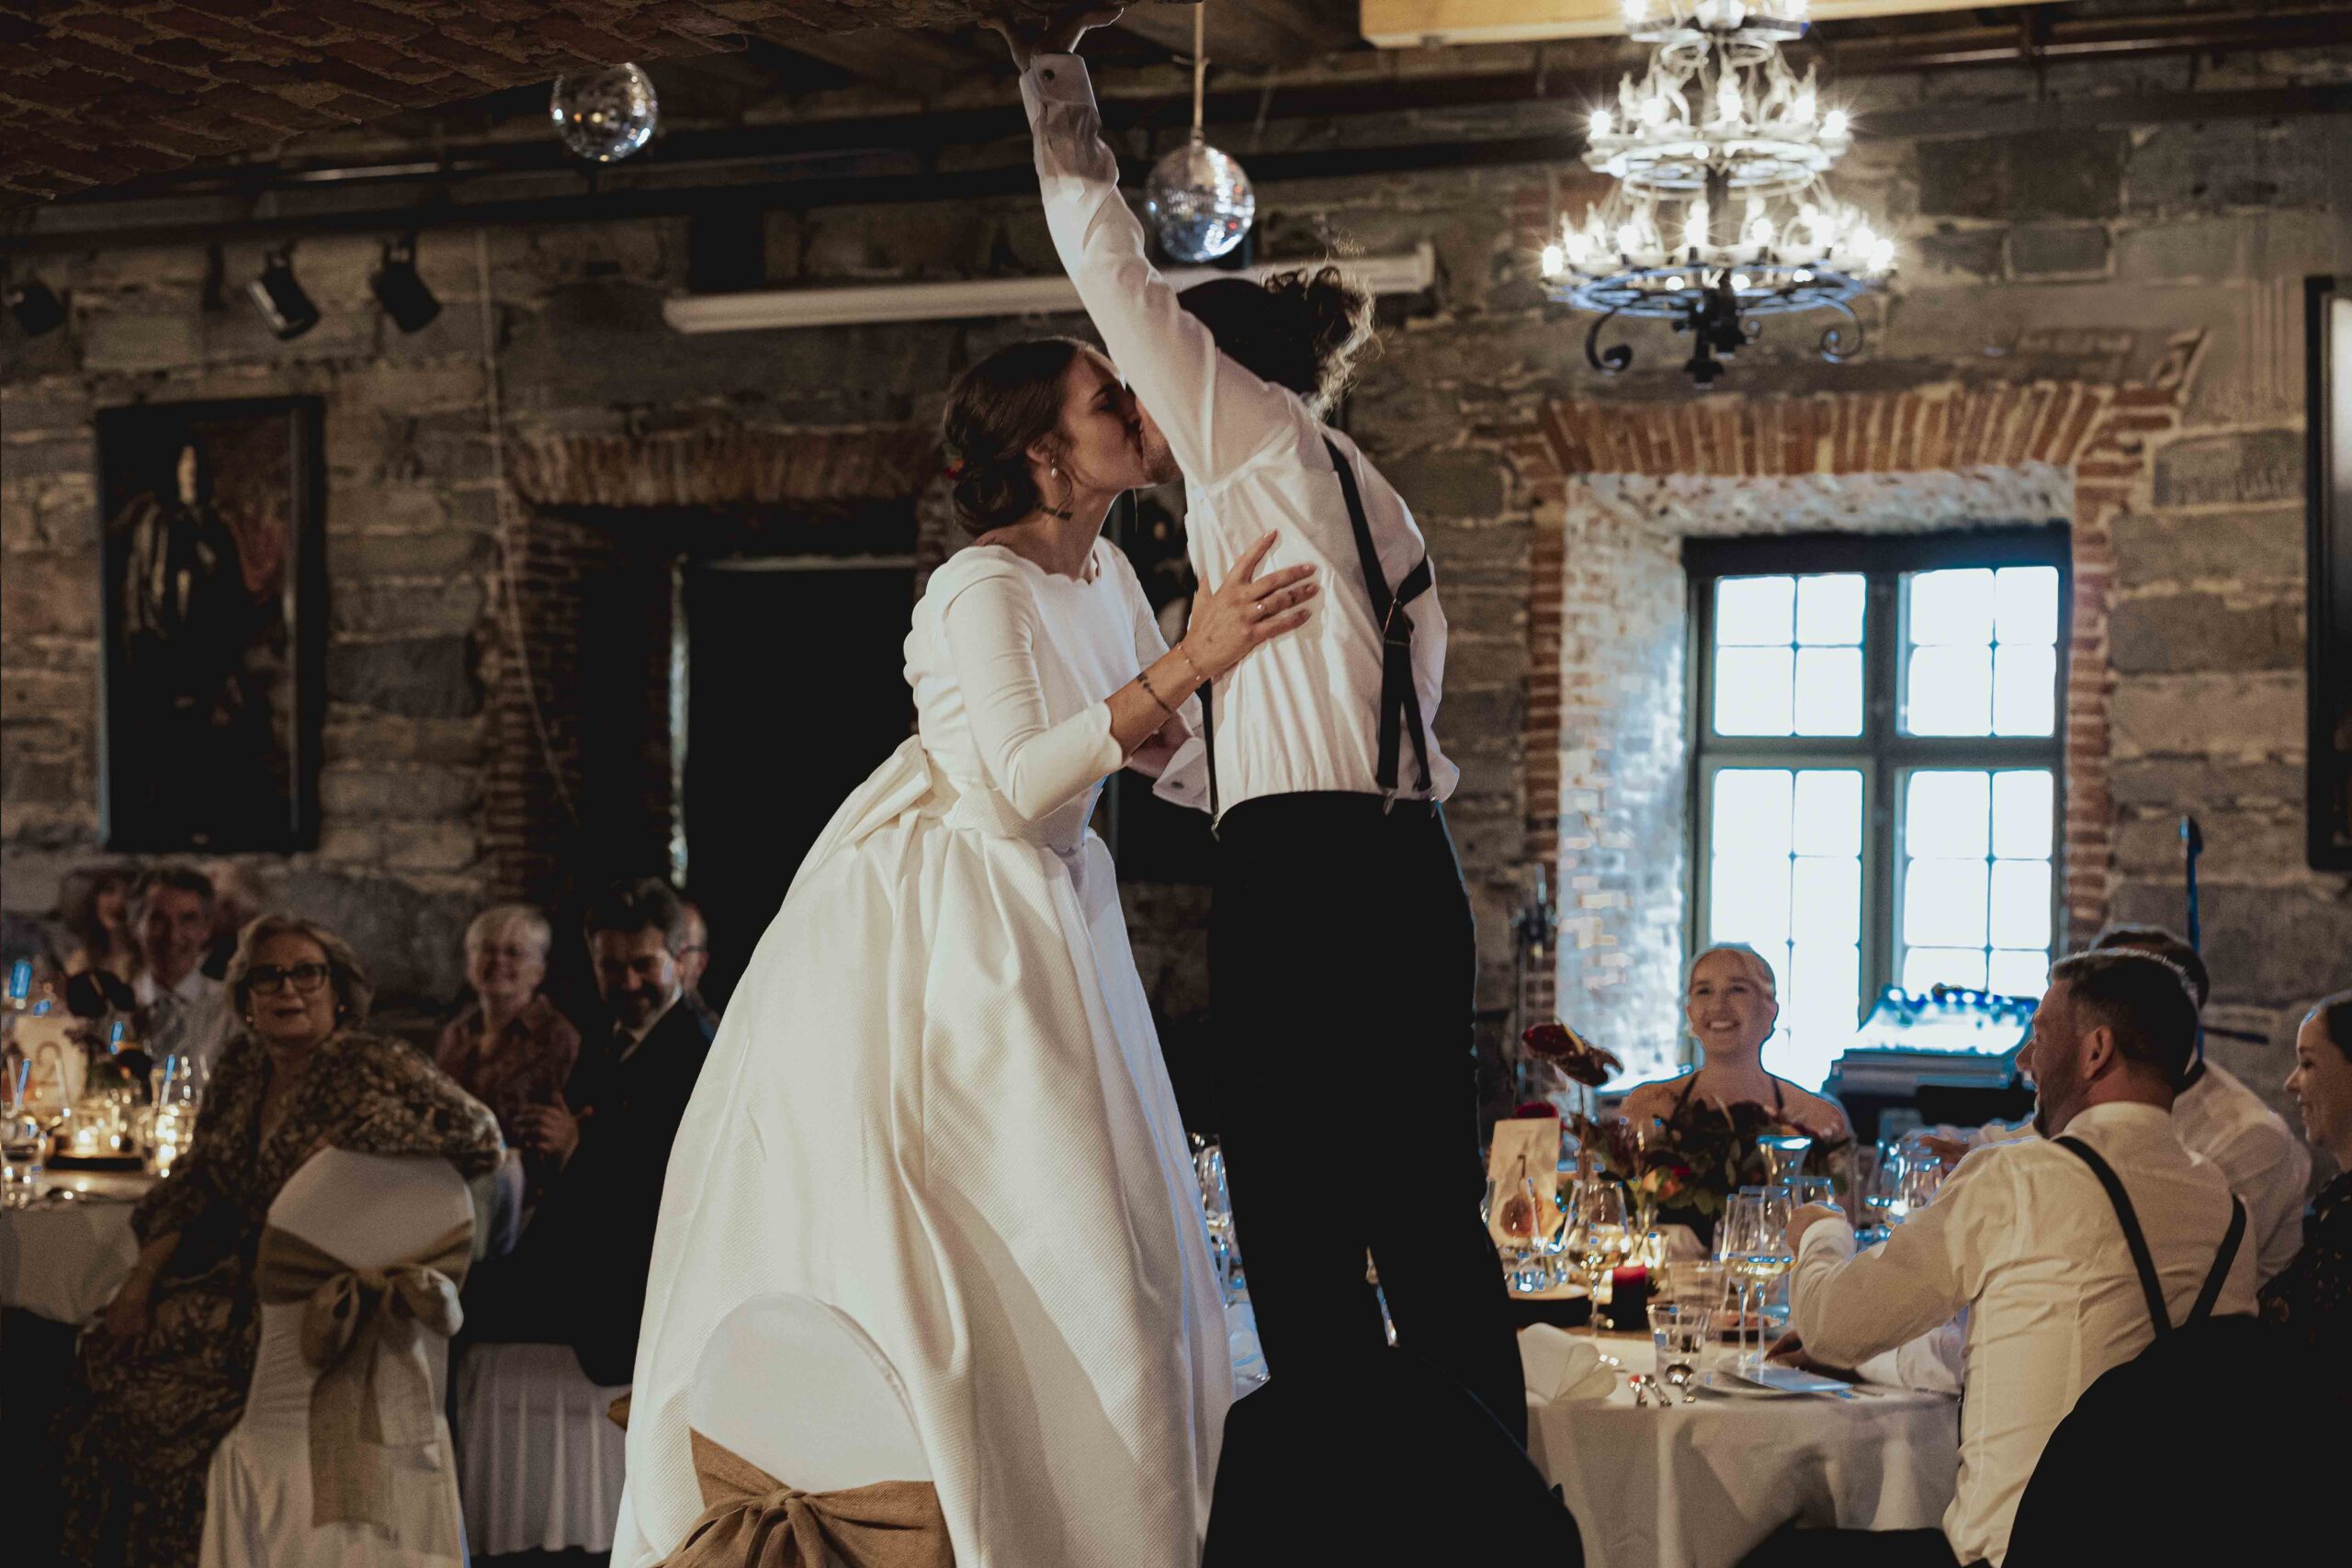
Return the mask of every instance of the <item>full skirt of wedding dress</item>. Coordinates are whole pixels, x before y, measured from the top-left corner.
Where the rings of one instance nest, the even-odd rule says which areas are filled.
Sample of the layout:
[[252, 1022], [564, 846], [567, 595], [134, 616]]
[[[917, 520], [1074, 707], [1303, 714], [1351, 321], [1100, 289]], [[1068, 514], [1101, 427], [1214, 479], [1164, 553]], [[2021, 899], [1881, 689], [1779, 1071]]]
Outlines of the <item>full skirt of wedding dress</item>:
[[638, 1356], [616, 1565], [641, 1568], [675, 1546], [702, 1506], [689, 1461], [684, 1398], [705, 1340], [729, 1309], [761, 1292], [801, 1292], [839, 1307], [881, 1347], [905, 1385], [962, 1568], [1180, 1568], [1196, 1562], [1231, 1381], [1223, 1318], [1185, 1139], [1128, 943], [1109, 852], [1091, 831], [1067, 849], [1040, 842], [992, 795], [956, 794], [911, 739], [844, 804], [807, 859], [734, 995], [680, 1132], [668, 1172]]

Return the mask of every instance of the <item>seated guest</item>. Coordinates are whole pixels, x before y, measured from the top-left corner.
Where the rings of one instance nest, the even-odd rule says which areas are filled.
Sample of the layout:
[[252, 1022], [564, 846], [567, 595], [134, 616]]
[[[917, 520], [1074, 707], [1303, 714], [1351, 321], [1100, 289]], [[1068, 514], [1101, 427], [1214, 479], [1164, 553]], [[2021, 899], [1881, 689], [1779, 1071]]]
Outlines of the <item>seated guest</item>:
[[1621, 1111], [1630, 1120], [1671, 1122], [1694, 1107], [1719, 1109], [1752, 1104], [1769, 1110], [1774, 1121], [1806, 1130], [1824, 1142], [1851, 1138], [1851, 1129], [1838, 1105], [1767, 1071], [1760, 1055], [1779, 1017], [1775, 972], [1760, 953], [1743, 944], [1724, 943], [1704, 950], [1692, 960], [1686, 976], [1686, 1014], [1702, 1057], [1697, 1068], [1678, 1077], [1639, 1086], [1627, 1094]]
[[[2154, 1332], [2123, 1230], [2091, 1167], [2052, 1139], [2063, 1134], [2089, 1145], [2113, 1168], [2132, 1198], [2174, 1323], [2186, 1319], [2231, 1224], [2232, 1193], [2220, 1170], [2187, 1152], [2173, 1133], [2172, 1102], [2195, 1050], [2196, 1009], [2175, 967], [2127, 949], [2076, 954], [2055, 964], [2028, 1044], [2041, 1138], [1980, 1148], [1963, 1159], [1931, 1205], [1913, 1213], [1883, 1245], [1856, 1256], [1853, 1234], [1835, 1209], [1808, 1205], [1792, 1219], [1791, 1335], [1778, 1349], [1831, 1366], [1854, 1367], [1968, 1311], [1962, 1328], [1964, 1377], [1958, 1488], [1940, 1531], [1891, 1533], [1871, 1542], [1874, 1562], [2002, 1562], [2018, 1500], [2052, 1432], [2092, 1382], [2147, 1347]], [[2244, 1314], [2255, 1305], [2253, 1249], [2240, 1248], [2213, 1311]], [[1814, 1531], [1793, 1538], [1812, 1548], [1830, 1544]]]
[[463, 1088], [494, 1110], [508, 1143], [523, 1148], [529, 1190], [536, 1199], [551, 1168], [549, 1157], [520, 1138], [517, 1117], [527, 1107], [552, 1105], [560, 1099], [578, 1060], [580, 1033], [543, 992], [552, 931], [544, 915], [529, 905], [504, 903], [478, 914], [464, 934], [466, 974], [474, 998], [441, 1032], [435, 1050], [436, 1064]]
[[684, 943], [676, 956], [685, 1001], [715, 1029], [719, 1016], [702, 995], [701, 983], [709, 964], [709, 935], [705, 918], [696, 902], [682, 897], [681, 904], [685, 921]]
[[591, 904], [585, 929], [598, 991], [610, 1015], [607, 1028], [585, 1041], [569, 1088], [552, 1105], [526, 1107], [515, 1115], [519, 1135], [556, 1167], [548, 1192], [513, 1255], [478, 1269], [467, 1290], [468, 1339], [569, 1343], [590, 1379], [606, 1385], [630, 1382], [662, 1185], [673, 1144], [714, 1032], [685, 1004], [677, 956], [688, 935], [680, 899], [665, 884], [649, 879], [615, 885]]
[[[2309, 1153], [2279, 1115], [2241, 1080], [2205, 1056], [2201, 1040], [2173, 1107], [2175, 1132], [2186, 1147], [2218, 1167], [2248, 1211], [2252, 1239], [2256, 1242], [2259, 1280], [2267, 1280], [2285, 1268], [2301, 1244], [2301, 1222], [2311, 1171]], [[2174, 934], [2158, 927], [2125, 926], [2108, 929], [2094, 941], [2093, 949], [2144, 951], [2176, 964], [2185, 976], [2200, 1013], [2211, 994], [2211, 975], [2198, 952]]]
[[[2267, 1280], [2285, 1267], [2301, 1243], [2301, 1218], [2310, 1176], [2310, 1156], [2281, 1118], [2239, 1079], [2204, 1056], [2200, 1041], [2173, 1108], [2175, 1133], [2187, 1149], [2217, 1166], [2247, 1209], [2260, 1280]], [[2093, 949], [2147, 953], [2176, 967], [2200, 1013], [2211, 993], [2211, 975], [2200, 955], [2180, 938], [2157, 926], [2110, 927], [2094, 941]], [[1962, 1139], [1931, 1138], [1928, 1143], [1951, 1164], [1970, 1147], [2034, 1134], [2030, 1123], [2013, 1129], [1995, 1123]]]
[[141, 1014], [141, 1034], [147, 1055], [158, 1064], [173, 1054], [193, 1057], [204, 1071], [210, 1068], [231, 1030], [221, 984], [202, 973], [201, 965], [212, 939], [216, 899], [211, 879], [187, 866], [167, 866], [150, 872], [138, 885], [131, 908], [131, 929], [140, 944], [141, 967], [131, 987]]
[[69, 876], [62, 911], [63, 922], [76, 944], [64, 959], [63, 969], [70, 976], [103, 970], [127, 984], [134, 981], [140, 967], [139, 944], [132, 932], [130, 910], [134, 877], [130, 871], [121, 866], [103, 866]]
[[247, 927], [228, 972], [228, 993], [243, 1027], [224, 1050], [202, 1104], [192, 1146], [132, 1213], [139, 1258], [97, 1325], [83, 1333], [78, 1354], [89, 1393], [67, 1433], [63, 1458], [66, 1559], [86, 1564], [183, 1566], [197, 1558], [209, 1454], [241, 1416], [253, 1371], [259, 1331], [254, 1273], [256, 1243], [271, 1204], [293, 1173], [319, 1148], [445, 1156], [469, 1178], [496, 1167], [503, 1154], [494, 1116], [406, 1044], [364, 1030], [371, 993], [358, 958], [341, 938], [315, 921], [272, 915]]
[[2314, 1368], [2333, 1369], [2336, 1393], [2352, 1395], [2352, 1374], [2346, 1371], [2352, 1343], [2352, 989], [2327, 997], [2303, 1020], [2296, 1039], [2296, 1067], [2286, 1081], [2287, 1091], [2298, 1100], [2307, 1138], [2334, 1157], [2339, 1173], [2320, 1193], [2300, 1253], [2261, 1290], [2261, 1311], [2296, 1335]]

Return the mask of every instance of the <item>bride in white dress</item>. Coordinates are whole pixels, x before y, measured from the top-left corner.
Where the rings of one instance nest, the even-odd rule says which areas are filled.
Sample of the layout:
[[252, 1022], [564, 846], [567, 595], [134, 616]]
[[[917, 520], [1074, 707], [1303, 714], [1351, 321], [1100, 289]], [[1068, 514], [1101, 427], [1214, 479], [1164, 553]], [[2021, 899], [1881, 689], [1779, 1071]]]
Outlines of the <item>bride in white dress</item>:
[[1109, 852], [1086, 825], [1105, 775], [1125, 764], [1163, 777], [1163, 791], [1186, 796], [1187, 697], [1260, 643], [1305, 623], [1308, 568], [1252, 577], [1272, 536], [1213, 593], [1201, 594], [1188, 636], [1168, 650], [1127, 558], [1097, 536], [1118, 492], [1170, 477], [1148, 470], [1132, 401], [1102, 355], [1064, 339], [1003, 349], [959, 381], [945, 420], [960, 516], [979, 537], [932, 575], [905, 648], [919, 729], [841, 808], [808, 854], [733, 998], [680, 1131], [668, 1171], [636, 1366], [616, 1568], [644, 1568], [675, 1547], [703, 1507], [689, 1460], [684, 1396], [704, 1342], [729, 1309], [763, 1292], [802, 1292], [840, 1308], [876, 1342], [904, 1381], [960, 1568], [1190, 1568], [1197, 1560], [1231, 1381], [1226, 1332], [1185, 1140], [1128, 943]]

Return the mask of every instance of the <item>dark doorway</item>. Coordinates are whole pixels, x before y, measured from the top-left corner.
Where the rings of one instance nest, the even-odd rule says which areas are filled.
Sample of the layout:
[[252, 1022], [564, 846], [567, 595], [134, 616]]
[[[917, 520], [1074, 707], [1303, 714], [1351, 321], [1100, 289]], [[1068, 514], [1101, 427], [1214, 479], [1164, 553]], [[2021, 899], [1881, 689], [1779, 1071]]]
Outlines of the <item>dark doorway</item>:
[[680, 807], [687, 885], [710, 925], [712, 954], [703, 990], [712, 1005], [723, 1007], [810, 844], [842, 802], [911, 730], [912, 710], [901, 654], [915, 593], [911, 557], [849, 559], [806, 558], [687, 563], [679, 568], [684, 708], [676, 754], [682, 758]]

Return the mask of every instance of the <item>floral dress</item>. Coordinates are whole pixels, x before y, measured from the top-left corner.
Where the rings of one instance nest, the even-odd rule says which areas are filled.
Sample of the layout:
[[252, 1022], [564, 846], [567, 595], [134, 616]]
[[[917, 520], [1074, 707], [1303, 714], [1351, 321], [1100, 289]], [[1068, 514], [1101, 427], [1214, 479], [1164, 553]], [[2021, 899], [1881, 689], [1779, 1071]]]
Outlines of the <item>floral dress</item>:
[[496, 1168], [503, 1151], [493, 1114], [410, 1046], [390, 1037], [347, 1031], [319, 1045], [276, 1125], [264, 1133], [260, 1114], [271, 1071], [266, 1050], [242, 1033], [228, 1046], [211, 1077], [189, 1156], [138, 1205], [132, 1225], [141, 1241], [176, 1230], [182, 1237], [153, 1288], [148, 1330], [134, 1341], [116, 1341], [100, 1324], [85, 1330], [77, 1350], [89, 1394], [68, 1414], [63, 1433], [64, 1560], [106, 1568], [183, 1568], [197, 1562], [210, 1453], [243, 1414], [259, 1338], [254, 1262], [266, 1213], [287, 1181], [312, 1153], [327, 1145], [382, 1156], [443, 1155], [469, 1178]]

